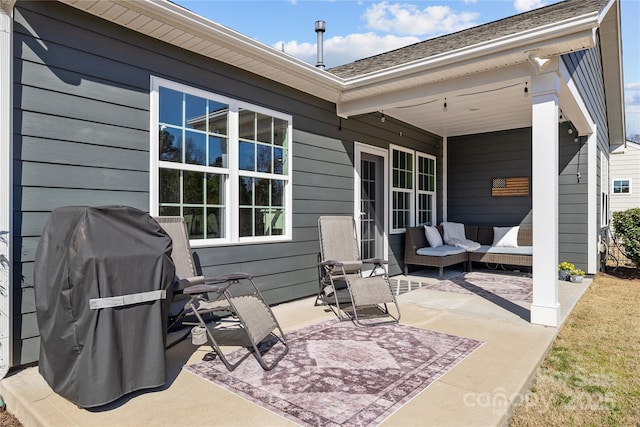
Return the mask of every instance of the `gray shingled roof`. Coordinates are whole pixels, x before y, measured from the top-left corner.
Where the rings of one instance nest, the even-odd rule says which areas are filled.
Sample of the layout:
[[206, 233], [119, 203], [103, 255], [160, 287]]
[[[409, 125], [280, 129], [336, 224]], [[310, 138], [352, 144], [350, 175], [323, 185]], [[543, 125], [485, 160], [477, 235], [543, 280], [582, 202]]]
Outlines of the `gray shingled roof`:
[[343, 78], [347, 78], [361, 75], [381, 70], [450, 51], [518, 33], [578, 16], [601, 11], [610, 0], [566, 0], [555, 4], [454, 33], [419, 42], [408, 46], [329, 69], [326, 71]]

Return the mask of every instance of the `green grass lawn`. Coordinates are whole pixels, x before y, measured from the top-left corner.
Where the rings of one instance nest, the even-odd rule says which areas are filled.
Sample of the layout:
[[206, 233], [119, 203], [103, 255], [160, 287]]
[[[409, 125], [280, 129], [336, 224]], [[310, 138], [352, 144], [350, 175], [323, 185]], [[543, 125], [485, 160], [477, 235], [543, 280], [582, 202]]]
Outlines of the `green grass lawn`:
[[521, 405], [517, 407], [510, 424], [511, 427], [534, 426], [640, 426], [640, 280], [637, 269], [626, 269], [625, 279], [605, 274], [598, 275], [569, 317], [538, 372], [535, 384]]

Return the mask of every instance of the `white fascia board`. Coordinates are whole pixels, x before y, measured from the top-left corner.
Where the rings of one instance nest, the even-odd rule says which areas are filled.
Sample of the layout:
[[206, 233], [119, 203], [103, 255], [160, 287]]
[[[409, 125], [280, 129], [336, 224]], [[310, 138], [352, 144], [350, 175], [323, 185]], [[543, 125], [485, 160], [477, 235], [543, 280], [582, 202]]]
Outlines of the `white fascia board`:
[[626, 135], [626, 125], [624, 95], [624, 84], [622, 41], [620, 18], [620, 5], [618, 0], [611, 0], [603, 10], [599, 17], [600, 23], [600, 35], [603, 75], [605, 87], [605, 95], [607, 106], [607, 119], [611, 144], [625, 143]]
[[[518, 47], [522, 50], [528, 50], [528, 45], [537, 46], [546, 41], [579, 33], [579, 37], [583, 37], [585, 31], [591, 32], [598, 26], [598, 13], [592, 13], [555, 23], [470, 46], [462, 48], [404, 64], [363, 75], [345, 79], [347, 88], [352, 88], [387, 79], [392, 75], [413, 73], [432, 69], [439, 66], [497, 53]], [[587, 47], [593, 47], [596, 41], [592, 40], [592, 45]]]

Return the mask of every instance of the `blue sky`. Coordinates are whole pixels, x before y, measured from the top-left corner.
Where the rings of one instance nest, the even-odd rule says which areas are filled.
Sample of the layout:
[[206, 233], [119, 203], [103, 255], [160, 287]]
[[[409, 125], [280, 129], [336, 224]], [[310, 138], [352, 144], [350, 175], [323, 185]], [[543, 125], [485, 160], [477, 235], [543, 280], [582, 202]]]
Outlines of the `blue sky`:
[[[326, 23], [326, 31], [324, 35], [324, 63], [328, 68], [430, 38], [510, 16], [556, 2], [556, 0], [408, 0], [401, 1], [331, 0], [174, 0], [173, 1], [202, 16], [315, 65], [317, 52], [316, 45], [315, 21], [323, 19]], [[640, 0], [621, 0], [624, 80], [627, 135], [640, 134]]]

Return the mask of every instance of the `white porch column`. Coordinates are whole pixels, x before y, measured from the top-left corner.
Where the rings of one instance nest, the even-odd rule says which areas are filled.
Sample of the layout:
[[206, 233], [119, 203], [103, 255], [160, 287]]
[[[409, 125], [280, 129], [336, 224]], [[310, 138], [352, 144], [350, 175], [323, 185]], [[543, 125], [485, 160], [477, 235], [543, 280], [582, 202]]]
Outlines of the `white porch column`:
[[533, 222], [533, 302], [531, 308], [531, 323], [557, 327], [560, 322], [560, 307], [558, 299], [558, 212], [559, 152], [558, 99], [560, 91], [560, 80], [558, 74], [554, 71], [532, 77], [531, 85], [532, 107], [532, 188]]
[[12, 282], [12, 241], [13, 237], [12, 226], [12, 144], [13, 98], [12, 94], [13, 80], [12, 68], [13, 64], [12, 55], [13, 29], [13, 7], [16, 0], [0, 0], [0, 379], [4, 378], [8, 371], [11, 364], [12, 338], [12, 301], [13, 295]]

